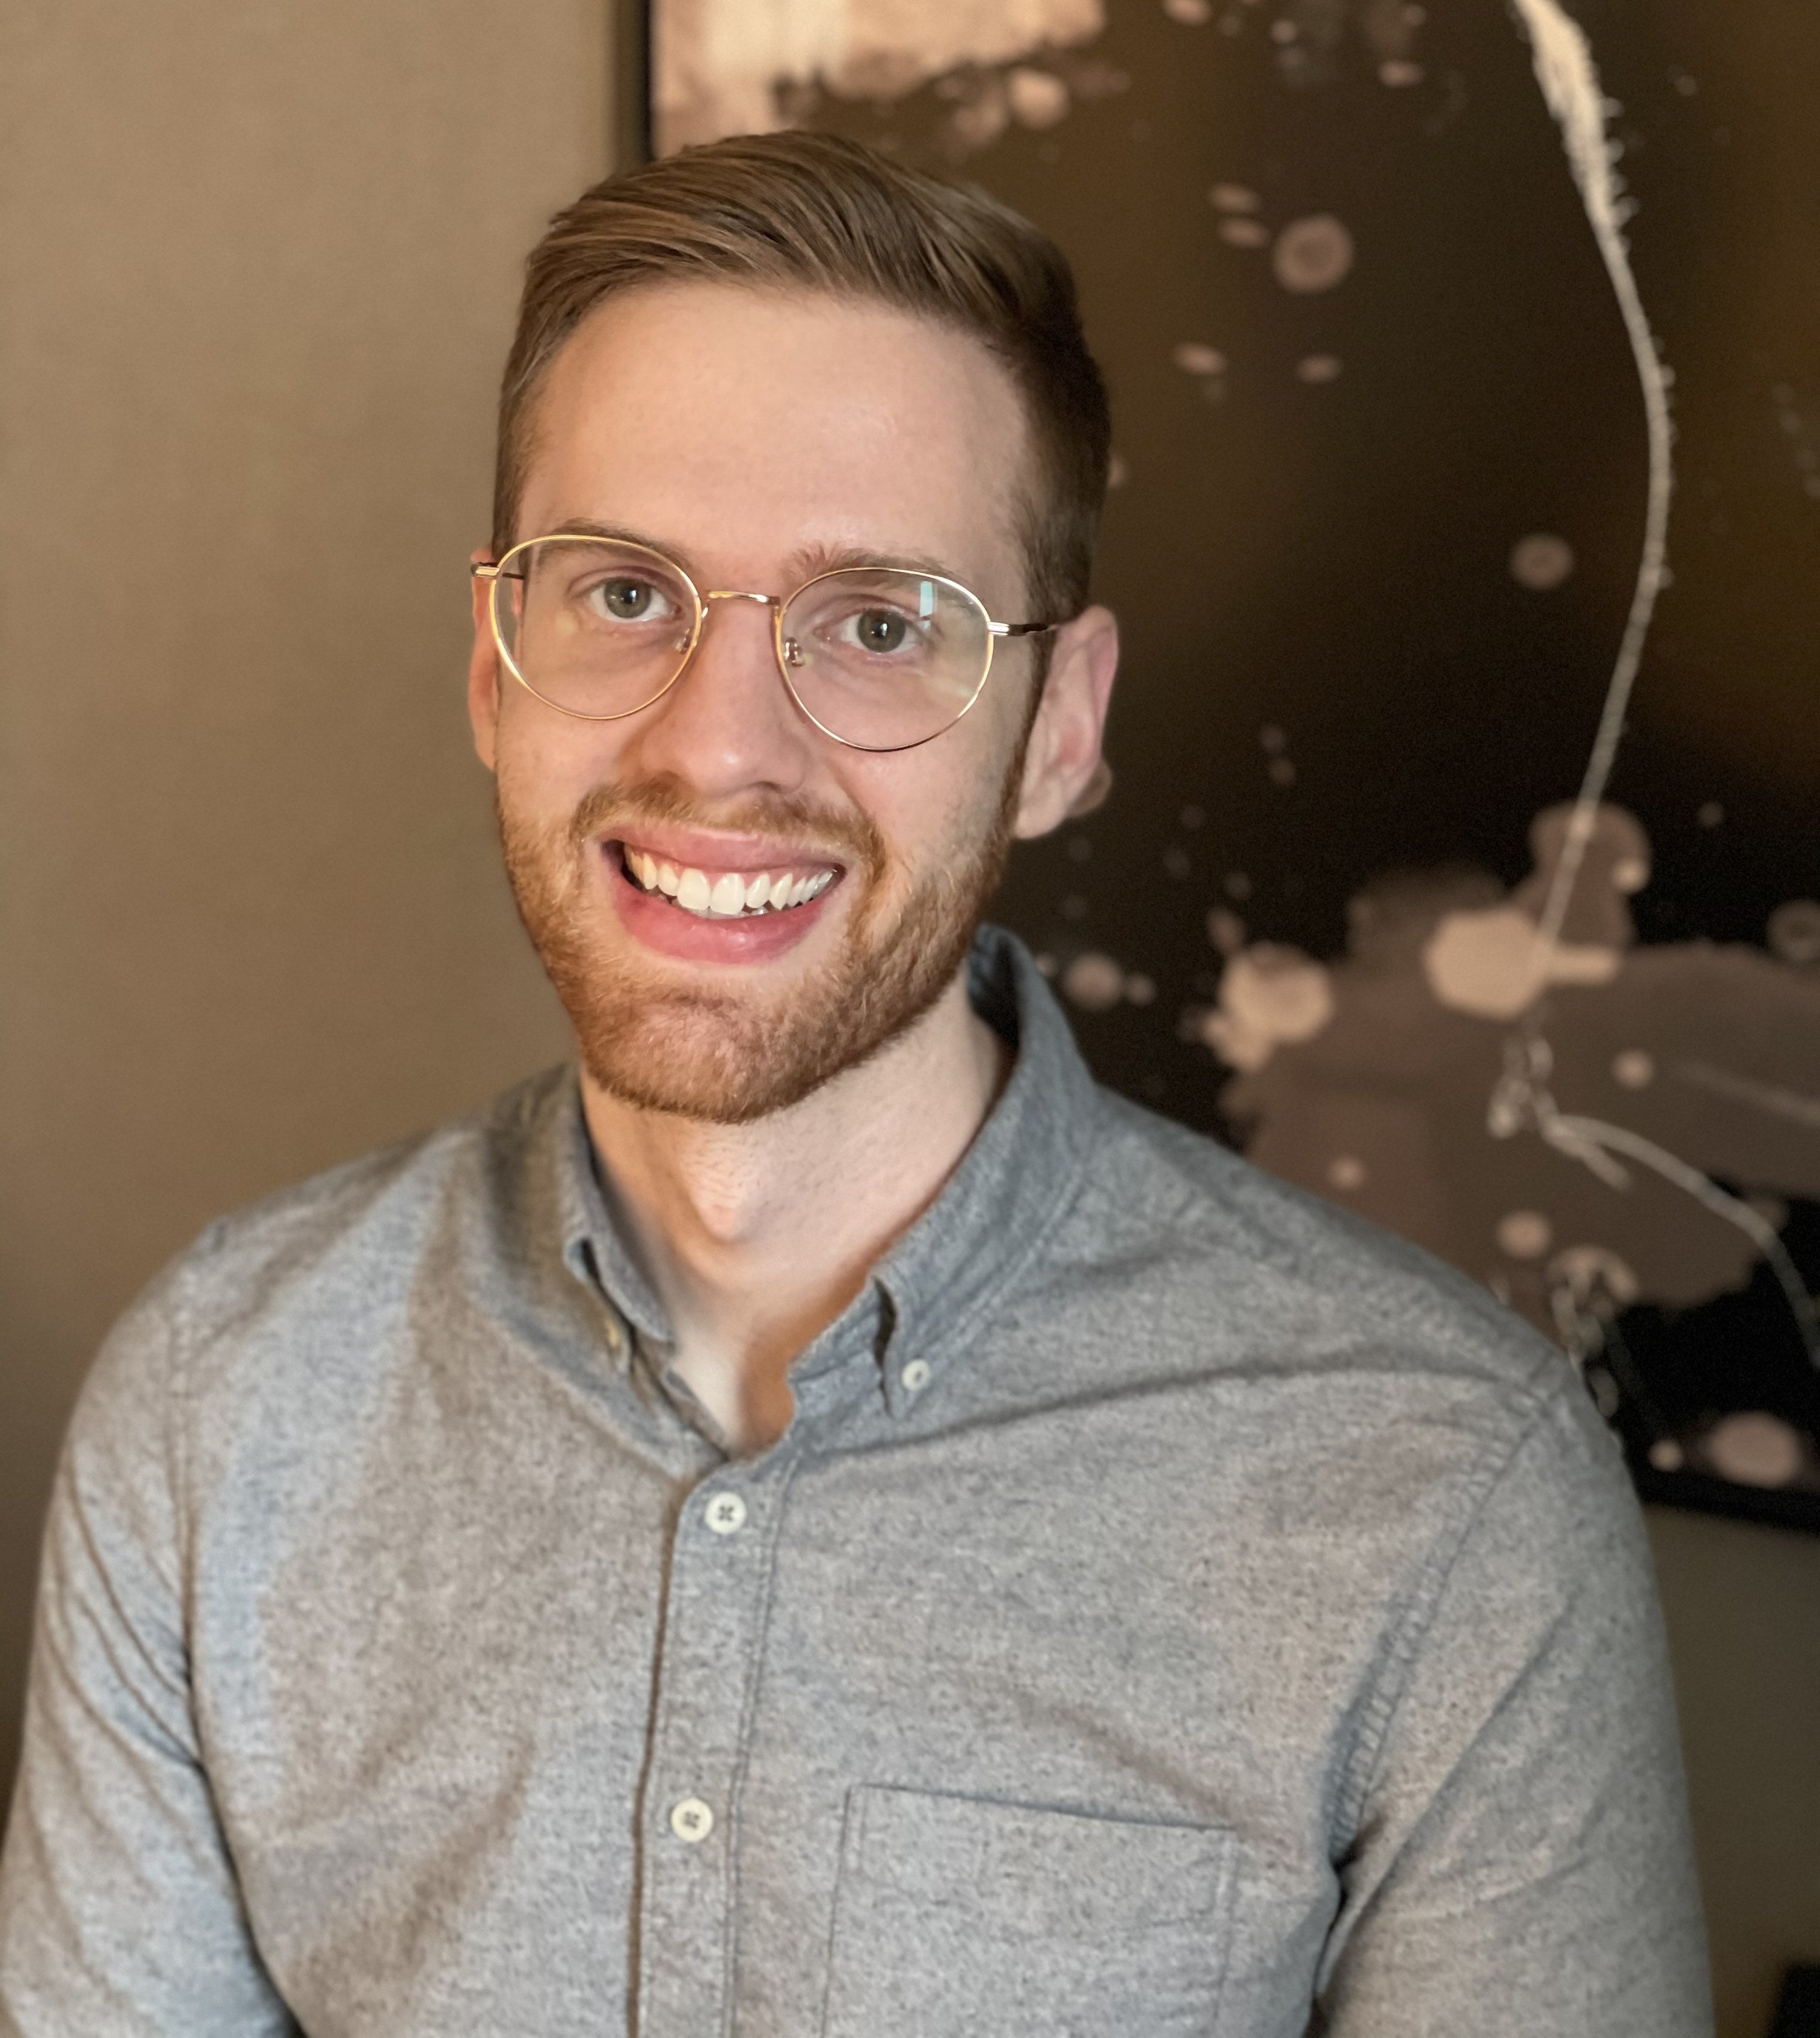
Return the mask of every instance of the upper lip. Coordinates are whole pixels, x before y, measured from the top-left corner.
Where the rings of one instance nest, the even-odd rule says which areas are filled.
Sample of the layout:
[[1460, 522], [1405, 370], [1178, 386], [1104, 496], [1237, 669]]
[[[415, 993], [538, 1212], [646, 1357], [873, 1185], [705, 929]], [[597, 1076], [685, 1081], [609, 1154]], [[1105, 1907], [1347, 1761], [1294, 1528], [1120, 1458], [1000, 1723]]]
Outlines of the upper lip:
[[749, 875], [786, 868], [845, 869], [845, 860], [810, 847], [778, 838], [662, 826], [632, 826], [606, 839], [679, 867]]

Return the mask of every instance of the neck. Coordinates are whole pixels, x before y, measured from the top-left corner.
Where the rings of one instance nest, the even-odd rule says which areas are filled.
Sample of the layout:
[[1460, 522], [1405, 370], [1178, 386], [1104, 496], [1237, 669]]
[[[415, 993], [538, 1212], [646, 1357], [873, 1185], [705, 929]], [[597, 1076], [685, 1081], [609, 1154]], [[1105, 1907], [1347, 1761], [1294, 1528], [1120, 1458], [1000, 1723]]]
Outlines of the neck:
[[988, 1113], [1010, 1063], [1004, 1042], [970, 1010], [962, 971], [928, 1013], [885, 1050], [794, 1106], [747, 1125], [724, 1127], [628, 1106], [584, 1075], [584, 1109], [591, 1138], [676, 1333], [675, 1367], [739, 1451], [764, 1448], [787, 1428], [793, 1405], [786, 1377], [791, 1362], [860, 1292], [874, 1264], [938, 1195]]

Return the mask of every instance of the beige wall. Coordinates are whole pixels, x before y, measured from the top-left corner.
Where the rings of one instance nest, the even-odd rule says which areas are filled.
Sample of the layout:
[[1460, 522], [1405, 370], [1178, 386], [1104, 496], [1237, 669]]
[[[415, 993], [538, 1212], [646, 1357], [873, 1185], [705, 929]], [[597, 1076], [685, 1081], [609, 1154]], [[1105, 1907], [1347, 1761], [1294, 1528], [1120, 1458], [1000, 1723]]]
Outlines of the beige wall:
[[1649, 1523], [1670, 1632], [1715, 1968], [1720, 2038], [1763, 2038], [1769, 2029], [1779, 1976], [1791, 1962], [1820, 1963], [1820, 1538], [1656, 1509]]
[[[0, 31], [9, 112], [0, 139], [0, 1743], [14, 1735], [38, 1524], [57, 1436], [97, 1336], [152, 1269], [217, 1210], [451, 1112], [561, 1051], [560, 1025], [512, 921], [461, 712], [467, 549], [484, 534], [491, 401], [522, 253], [545, 214], [608, 162], [605, 0], [289, 0], [245, 8], [172, 0], [149, 12], [91, 0], [14, 0]], [[1651, 1523], [1674, 1633], [1728, 2038], [1757, 2038], [1781, 1961], [1820, 1956], [1820, 1542], [1666, 1515]]]
[[0, 31], [7, 112], [0, 131], [0, 1734], [14, 1732], [36, 1528], [57, 1436], [94, 1341], [125, 1299], [214, 1212], [453, 1112], [560, 1051], [563, 1036], [499, 877], [484, 775], [469, 753], [463, 712], [468, 549], [487, 536], [492, 402], [525, 252], [550, 211], [609, 168], [607, 11], [602, 0], [12, 0]]

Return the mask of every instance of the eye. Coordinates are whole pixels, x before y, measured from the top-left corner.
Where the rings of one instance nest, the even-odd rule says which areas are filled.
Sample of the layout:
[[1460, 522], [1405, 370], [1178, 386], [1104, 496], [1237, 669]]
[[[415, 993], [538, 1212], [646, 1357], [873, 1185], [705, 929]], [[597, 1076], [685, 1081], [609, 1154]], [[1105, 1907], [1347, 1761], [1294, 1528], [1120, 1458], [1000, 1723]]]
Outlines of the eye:
[[618, 575], [597, 581], [583, 591], [583, 602], [594, 614], [612, 622], [632, 623], [665, 620], [675, 612], [673, 605], [664, 591], [648, 581], [628, 575]]
[[851, 613], [841, 633], [859, 650], [877, 655], [888, 655], [901, 650], [913, 634], [909, 619], [897, 610], [884, 607], [867, 607]]

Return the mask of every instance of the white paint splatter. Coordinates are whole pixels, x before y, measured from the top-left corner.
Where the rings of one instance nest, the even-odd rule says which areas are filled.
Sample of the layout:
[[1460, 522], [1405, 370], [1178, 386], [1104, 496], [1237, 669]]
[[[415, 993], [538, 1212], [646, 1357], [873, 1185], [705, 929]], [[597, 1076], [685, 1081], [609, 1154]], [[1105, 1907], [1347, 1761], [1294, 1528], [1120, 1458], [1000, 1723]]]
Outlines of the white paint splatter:
[[1063, 971], [1060, 982], [1065, 995], [1082, 1010], [1095, 1013], [1106, 1011], [1120, 1002], [1125, 994], [1124, 972], [1110, 956], [1090, 951], [1073, 959]]
[[1799, 1436], [1788, 1423], [1771, 1413], [1754, 1411], [1727, 1415], [1702, 1439], [1704, 1454], [1716, 1471], [1734, 1483], [1771, 1489], [1785, 1487], [1798, 1476], [1803, 1469], [1804, 1453]]
[[1504, 904], [1485, 909], [1454, 910], [1443, 915], [1422, 949], [1422, 964], [1431, 992], [1439, 1003], [1476, 1017], [1511, 1020], [1527, 1013], [1550, 985], [1608, 983], [1616, 975], [1621, 960], [1617, 949], [1593, 944], [1567, 944], [1546, 938], [1530, 915], [1518, 907]]
[[1318, 354], [1305, 357], [1297, 364], [1296, 374], [1299, 381], [1313, 385], [1322, 385], [1337, 381], [1343, 371], [1343, 365], [1339, 358], [1329, 354]]
[[1234, 214], [1254, 214], [1261, 209], [1262, 200], [1258, 193], [1248, 187], [1232, 183], [1220, 183], [1213, 186], [1209, 191], [1209, 203], [1217, 210]]
[[1015, 64], [1037, 51], [1074, 47], [1094, 40], [1105, 28], [1105, 0], [919, 0], [916, 6], [854, 6], [850, 0], [667, 0], [658, 13], [653, 70], [658, 146], [663, 151], [734, 133], [766, 131], [787, 124], [783, 108], [790, 93], [817, 85], [845, 97], [897, 98], [957, 67]]
[[1211, 20], [1213, 13], [1211, 0], [1162, 0], [1163, 11], [1170, 18], [1181, 25], [1189, 26], [1203, 26]]
[[1524, 536], [1513, 547], [1509, 563], [1511, 576], [1521, 585], [1535, 591], [1549, 591], [1564, 584], [1575, 570], [1575, 559], [1572, 547], [1566, 540], [1554, 533], [1535, 532]]
[[[1647, 438], [1648, 469], [1644, 531], [1631, 604], [1573, 813], [1538, 920], [1543, 938], [1558, 941], [1613, 767], [1650, 627], [1668, 576], [1666, 547], [1674, 484], [1669, 371], [1663, 362], [1636, 282], [1623, 230], [1631, 212], [1614, 165], [1618, 149], [1607, 131], [1610, 112], [1587, 36], [1556, 0], [1511, 0], [1530, 40], [1535, 75], [1561, 133], [1568, 160], [1622, 317], [1641, 389]], [[1672, 1184], [1751, 1238], [1782, 1287], [1811, 1362], [1820, 1366], [1820, 1315], [1800, 1274], [1776, 1232], [1748, 1205], [1672, 1153], [1628, 1129], [1559, 1110], [1547, 1085], [1552, 1059], [1532, 1011], [1526, 1032], [1507, 1044], [1506, 1074], [1492, 1094], [1487, 1126], [1498, 1137], [1526, 1127], [1613, 1187], [1629, 1185], [1620, 1155]], [[1724, 816], [1717, 802], [1707, 802], [1698, 815], [1702, 826], [1716, 827]]]
[[1495, 1231], [1499, 1248], [1509, 1258], [1522, 1260], [1538, 1260], [1547, 1252], [1553, 1238], [1553, 1226], [1545, 1214], [1534, 1210], [1522, 1210], [1508, 1212], [1499, 1221]]
[[1331, 1022], [1335, 1008], [1330, 975], [1326, 968], [1294, 948], [1261, 942], [1232, 957], [1220, 979], [1219, 1007], [1204, 1020], [1203, 1038], [1233, 1067], [1250, 1073], [1262, 1067], [1278, 1046], [1312, 1040]]
[[1052, 73], [1024, 65], [1013, 68], [1007, 76], [1006, 88], [1010, 112], [1021, 125], [1039, 130], [1060, 123], [1069, 112], [1070, 97], [1067, 85]]
[[1363, 1186], [1367, 1179], [1367, 1171], [1363, 1163], [1356, 1156], [1348, 1154], [1335, 1157], [1327, 1170], [1329, 1184], [1335, 1189], [1343, 1193], [1354, 1193]]
[[1268, 245], [1271, 237], [1269, 229], [1258, 219], [1244, 217], [1230, 217], [1221, 221], [1217, 229], [1220, 240], [1230, 245], [1250, 250]]
[[1786, 901], [1771, 913], [1767, 924], [1766, 936], [1770, 949], [1783, 960], [1802, 967], [1820, 963], [1820, 903], [1807, 898]]
[[1623, 1258], [1606, 1247], [1580, 1244], [1561, 1250], [1549, 1262], [1546, 1273], [1552, 1285], [1562, 1290], [1575, 1311], [1606, 1320], [1636, 1301], [1641, 1286], [1633, 1270]]
[[1278, 236], [1272, 252], [1272, 267], [1282, 287], [1295, 294], [1315, 294], [1334, 288], [1349, 274], [1356, 254], [1352, 234], [1342, 222], [1332, 214], [1310, 215], [1289, 223]]
[[[1746, 1235], [1769, 1266], [1784, 1294], [1811, 1362], [1820, 1366], [1820, 1316], [1803, 1277], [1776, 1232], [1747, 1202], [1723, 1190], [1711, 1178], [1657, 1143], [1627, 1129], [1584, 1115], [1561, 1113], [1532, 1073], [1524, 1079], [1530, 1088], [1535, 1127], [1550, 1146], [1587, 1167], [1610, 1186], [1621, 1190], [1629, 1188], [1631, 1177], [1616, 1157], [1621, 1156], [1661, 1176]], [[1490, 1124], [1495, 1135], [1500, 1130], [1496, 1100]]]
[[1678, 1063], [1673, 1071], [1677, 1078], [1733, 1102], [1744, 1104], [1788, 1122], [1813, 1131], [1820, 1131], [1820, 1098], [1749, 1078], [1697, 1060]]
[[1223, 374], [1228, 366], [1227, 358], [1220, 350], [1203, 342], [1187, 341], [1177, 343], [1171, 350], [1171, 358], [1176, 368], [1196, 377], [1212, 377]]
[[1611, 1069], [1613, 1078], [1621, 1086], [1635, 1090], [1647, 1088], [1655, 1080], [1655, 1067], [1654, 1059], [1646, 1050], [1631, 1049], [1620, 1051], [1613, 1059]]
[[1534, 71], [1545, 101], [1560, 129], [1569, 164], [1618, 303], [1641, 386], [1648, 438], [1649, 473], [1644, 541], [1632, 600], [1562, 856], [1539, 918], [1543, 935], [1552, 941], [1560, 934], [1606, 787], [1609, 783], [1647, 634], [1666, 576], [1666, 537], [1673, 479], [1668, 373], [1663, 365], [1637, 286], [1623, 230], [1631, 210], [1621, 191], [1607, 124], [1610, 109], [1586, 34], [1556, 0], [1511, 0], [1531, 43]]

